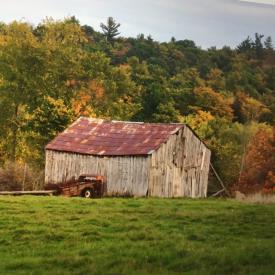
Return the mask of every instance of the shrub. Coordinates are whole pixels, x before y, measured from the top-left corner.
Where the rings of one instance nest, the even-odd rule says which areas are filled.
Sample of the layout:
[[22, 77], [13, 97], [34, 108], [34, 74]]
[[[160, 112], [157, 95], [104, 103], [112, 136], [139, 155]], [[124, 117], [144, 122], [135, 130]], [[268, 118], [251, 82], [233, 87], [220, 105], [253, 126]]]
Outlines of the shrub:
[[2, 167], [0, 167], [0, 191], [7, 191], [30, 190], [37, 190], [43, 188], [43, 181], [44, 175], [43, 171], [36, 170], [32, 168], [27, 164], [25, 163], [12, 162], [8, 162]]

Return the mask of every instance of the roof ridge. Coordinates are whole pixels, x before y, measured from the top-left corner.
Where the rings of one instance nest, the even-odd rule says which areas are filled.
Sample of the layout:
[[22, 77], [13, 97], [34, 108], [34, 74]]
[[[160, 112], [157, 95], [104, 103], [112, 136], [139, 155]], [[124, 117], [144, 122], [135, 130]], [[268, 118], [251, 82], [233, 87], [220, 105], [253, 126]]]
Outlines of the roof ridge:
[[119, 123], [123, 123], [128, 124], [126, 123], [133, 124], [150, 125], [176, 125], [183, 126], [187, 124], [183, 123], [177, 123], [173, 122], [169, 123], [170, 122], [164, 123], [154, 122], [150, 122], [132, 121], [114, 120], [102, 119], [90, 117], [80, 116], [74, 123], [82, 119], [86, 119], [90, 121], [98, 122], [102, 122]]

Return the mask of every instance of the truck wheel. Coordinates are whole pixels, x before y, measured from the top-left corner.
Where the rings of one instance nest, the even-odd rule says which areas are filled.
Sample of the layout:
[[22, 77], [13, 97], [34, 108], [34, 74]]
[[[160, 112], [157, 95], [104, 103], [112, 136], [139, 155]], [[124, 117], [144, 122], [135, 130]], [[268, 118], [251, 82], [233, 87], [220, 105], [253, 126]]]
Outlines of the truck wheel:
[[88, 188], [83, 191], [82, 196], [86, 198], [92, 198], [93, 196], [93, 194], [92, 189]]

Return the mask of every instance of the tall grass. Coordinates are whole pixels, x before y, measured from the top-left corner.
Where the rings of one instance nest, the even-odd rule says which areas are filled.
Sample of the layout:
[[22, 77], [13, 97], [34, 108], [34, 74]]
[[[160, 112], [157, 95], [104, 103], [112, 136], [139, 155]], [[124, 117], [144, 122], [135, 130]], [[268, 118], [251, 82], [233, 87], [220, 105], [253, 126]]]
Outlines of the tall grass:
[[236, 199], [240, 201], [248, 202], [249, 203], [259, 203], [266, 204], [275, 203], [275, 194], [274, 192], [270, 193], [267, 193], [259, 192], [246, 195], [243, 194], [239, 192], [236, 192]]

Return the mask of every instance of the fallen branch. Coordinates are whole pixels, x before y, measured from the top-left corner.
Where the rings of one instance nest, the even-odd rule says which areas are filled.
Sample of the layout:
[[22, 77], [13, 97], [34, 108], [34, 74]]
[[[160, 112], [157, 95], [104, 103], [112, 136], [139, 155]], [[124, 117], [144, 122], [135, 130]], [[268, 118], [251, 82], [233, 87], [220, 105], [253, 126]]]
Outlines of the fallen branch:
[[212, 195], [211, 196], [211, 197], [215, 197], [224, 192], [226, 190], [224, 189], [221, 190], [217, 192]]
[[220, 184], [223, 188], [226, 194], [230, 197], [231, 197], [230, 193], [225, 186], [223, 182], [216, 171], [211, 162], [210, 161], [210, 166], [212, 169], [214, 173]]

